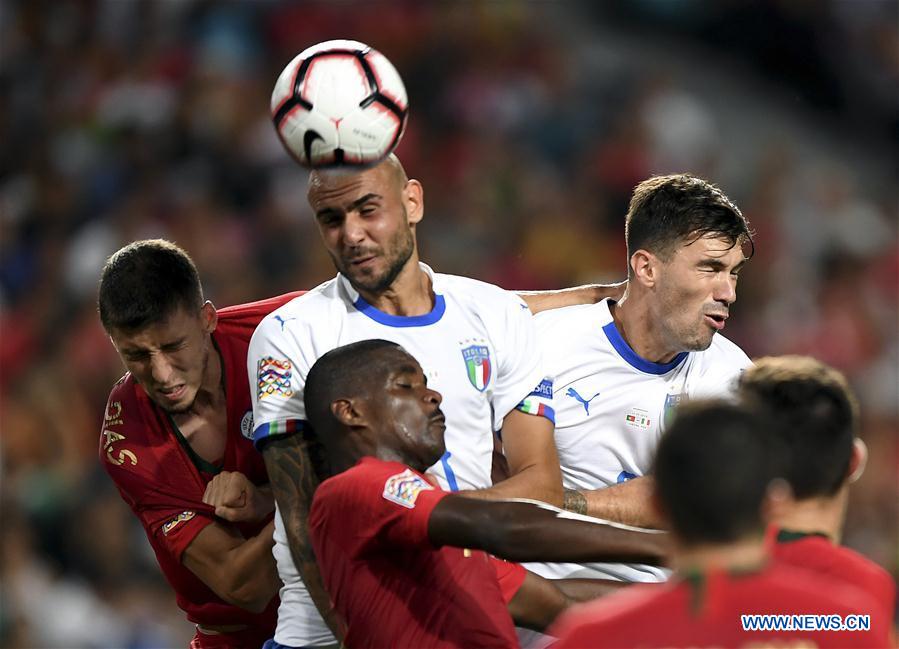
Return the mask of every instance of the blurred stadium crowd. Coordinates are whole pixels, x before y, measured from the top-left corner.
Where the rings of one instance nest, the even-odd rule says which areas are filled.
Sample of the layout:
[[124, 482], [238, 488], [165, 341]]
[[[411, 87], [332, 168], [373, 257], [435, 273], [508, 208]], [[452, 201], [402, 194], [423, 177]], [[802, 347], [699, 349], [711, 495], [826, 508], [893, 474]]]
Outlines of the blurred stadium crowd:
[[632, 186], [655, 172], [691, 171], [717, 182], [742, 208], [757, 231], [755, 257], [741, 277], [739, 299], [726, 333], [750, 354], [808, 353], [845, 371], [860, 395], [871, 461], [854, 494], [844, 541], [896, 573], [899, 404], [899, 244], [896, 239], [899, 33], [895, 2], [628, 1], [604, 3], [327, 3], [86, 0], [37, 2], [21, 0], [0, 4], [0, 400], [0, 508], [0, 643], [4, 646], [185, 647], [192, 632], [160, 574], [142, 530], [98, 465], [97, 445], [105, 398], [122, 369], [97, 320], [94, 293], [105, 256], [131, 240], [162, 235], [193, 254], [209, 296], [219, 307], [314, 285], [333, 275], [305, 201], [305, 174], [281, 151], [268, 114], [273, 79], [296, 52], [317, 41], [348, 36], [370, 43], [389, 57], [405, 78], [413, 112], [399, 155], [426, 189], [426, 218], [419, 232], [423, 258], [441, 271], [469, 275], [512, 288], [548, 288], [624, 277], [623, 215]]

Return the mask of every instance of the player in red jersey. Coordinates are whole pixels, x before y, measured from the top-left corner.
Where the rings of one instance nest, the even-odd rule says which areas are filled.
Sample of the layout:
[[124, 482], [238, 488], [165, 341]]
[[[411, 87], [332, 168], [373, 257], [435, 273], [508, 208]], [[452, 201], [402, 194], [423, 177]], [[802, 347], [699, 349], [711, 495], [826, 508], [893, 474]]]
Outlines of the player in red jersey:
[[[322, 475], [335, 474], [316, 489], [309, 517], [310, 533], [321, 573], [335, 608], [348, 626], [346, 644], [353, 647], [512, 647], [519, 646], [506, 604], [514, 593], [518, 610], [541, 607], [520, 584], [525, 572], [519, 567], [504, 567], [515, 575], [511, 585], [501, 589], [494, 566], [496, 562], [480, 549], [511, 560], [598, 560], [642, 556], [656, 560], [667, 545], [663, 534], [625, 529], [533, 502], [486, 501], [439, 490], [422, 475], [444, 452], [445, 417], [439, 407], [442, 396], [427, 387], [421, 366], [397, 344], [380, 340], [368, 340], [335, 349], [322, 356], [308, 373], [304, 398], [309, 420], [321, 445], [312, 456]], [[552, 588], [551, 583], [532, 575], [541, 588]]]
[[[685, 405], [659, 444], [655, 465], [654, 503], [672, 529], [674, 575], [669, 583], [657, 587], [634, 586], [595, 603], [586, 604], [562, 616], [551, 632], [560, 639], [554, 649], [614, 647], [727, 647], [886, 647], [889, 640], [886, 626], [872, 614], [877, 604], [863, 591], [778, 562], [768, 563], [764, 541], [764, 513], [787, 487], [775, 479], [783, 474], [782, 449], [775, 438], [762, 432], [775, 424], [762, 410], [718, 401]], [[870, 629], [861, 631], [816, 630], [858, 623], [864, 627], [864, 619], [847, 617], [869, 615]], [[787, 615], [777, 619], [743, 619], [748, 615]], [[780, 629], [759, 630], [761, 624], [780, 624]]]
[[789, 450], [789, 461], [785, 474], [794, 496], [775, 510], [769, 533], [769, 541], [775, 558], [850, 583], [867, 592], [882, 606], [880, 614], [888, 622], [892, 622], [896, 603], [896, 585], [887, 571], [859, 553], [840, 545], [850, 486], [862, 474], [867, 454], [866, 446], [856, 436], [858, 428], [858, 405], [846, 379], [836, 370], [810, 357], [786, 356], [762, 358], [740, 378], [739, 393], [742, 398], [759, 402], [773, 410], [782, 424], [774, 428]]
[[102, 273], [98, 298], [101, 321], [129, 372], [113, 387], [107, 404], [99, 448], [100, 461], [143, 526], [163, 572], [176, 593], [178, 604], [198, 627], [191, 648], [258, 647], [274, 633], [280, 583], [271, 552], [274, 505], [262, 459], [249, 438], [252, 428], [250, 396], [245, 366], [248, 341], [261, 318], [297, 294], [218, 310], [203, 297], [195, 266], [183, 250], [164, 240], [131, 243], [110, 257]]

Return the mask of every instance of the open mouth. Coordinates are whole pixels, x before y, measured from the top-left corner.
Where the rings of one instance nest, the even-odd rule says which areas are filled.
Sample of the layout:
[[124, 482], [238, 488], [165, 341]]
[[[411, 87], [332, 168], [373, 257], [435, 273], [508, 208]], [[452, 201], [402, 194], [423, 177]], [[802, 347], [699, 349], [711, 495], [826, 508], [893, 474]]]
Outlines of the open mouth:
[[170, 400], [175, 401], [182, 397], [186, 390], [186, 386], [182, 384], [176, 387], [160, 389], [159, 392], [166, 398]]
[[723, 314], [705, 314], [705, 318], [712, 328], [718, 331], [723, 330], [728, 316]]
[[365, 256], [367, 257], [362, 257], [350, 260], [349, 262], [351, 266], [359, 267], [368, 264], [377, 258], [374, 256]]

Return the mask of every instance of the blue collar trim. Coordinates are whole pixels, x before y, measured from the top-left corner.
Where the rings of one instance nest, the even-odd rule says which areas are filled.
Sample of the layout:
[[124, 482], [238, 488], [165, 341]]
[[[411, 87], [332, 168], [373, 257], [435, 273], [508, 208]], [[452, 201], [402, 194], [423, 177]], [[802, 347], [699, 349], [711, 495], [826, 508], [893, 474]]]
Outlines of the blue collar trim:
[[621, 336], [613, 321], [602, 327], [602, 329], [609, 341], [620, 356], [629, 364], [636, 369], [646, 373], [657, 375], [662, 375], [668, 373], [676, 367], [687, 357], [689, 352], [682, 352], [676, 355], [673, 360], [665, 364], [655, 363], [644, 359], [635, 352]]
[[444, 296], [436, 293], [434, 307], [429, 313], [417, 316], [398, 316], [385, 313], [372, 306], [360, 295], [354, 303], [354, 307], [369, 318], [381, 324], [392, 327], [414, 327], [427, 326], [438, 322], [445, 313], [446, 305]]

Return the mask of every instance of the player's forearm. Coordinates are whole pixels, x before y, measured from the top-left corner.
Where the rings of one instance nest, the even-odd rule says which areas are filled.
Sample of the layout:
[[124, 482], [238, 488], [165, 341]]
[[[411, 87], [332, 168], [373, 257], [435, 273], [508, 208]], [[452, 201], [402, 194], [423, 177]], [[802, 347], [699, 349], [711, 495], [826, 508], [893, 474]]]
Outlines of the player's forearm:
[[626, 285], [626, 281], [617, 283], [605, 285], [601, 284], [593, 284], [557, 290], [543, 291], [517, 291], [518, 296], [523, 299], [533, 314], [550, 309], [583, 304], [593, 304], [605, 298], [620, 298]]
[[522, 502], [484, 502], [458, 496], [445, 497], [434, 509], [429, 520], [429, 538], [438, 544], [478, 548], [510, 561], [591, 562], [636, 562], [661, 565], [668, 552], [669, 542], [665, 533], [629, 528], [569, 513], [540, 503]]
[[582, 578], [572, 578], [568, 579], [563, 579], [553, 580], [553, 584], [569, 599], [574, 602], [584, 602], [616, 592], [622, 588], [631, 585], [629, 582], [625, 582], [606, 579]]
[[257, 613], [263, 611], [282, 586], [272, 554], [274, 524], [272, 520], [255, 536], [248, 539], [229, 553], [222, 567], [227, 571], [228, 585], [222, 599], [237, 606]]
[[515, 498], [522, 498], [540, 501], [560, 508], [563, 503], [563, 491], [561, 481], [561, 472], [548, 467], [533, 466], [525, 469], [498, 483], [489, 488], [478, 490], [461, 492], [465, 496], [488, 500], [499, 500]]
[[662, 564], [668, 548], [667, 534], [627, 529], [596, 520], [579, 520], [572, 515], [525, 503], [509, 503], [509, 508], [497, 513], [498, 522], [491, 543], [496, 545], [489, 551], [505, 559], [517, 561], [598, 562], [635, 562], [651, 564]]
[[665, 526], [651, 504], [652, 477], [644, 476], [620, 484], [597, 490], [566, 490], [564, 497], [564, 508], [572, 512], [638, 527], [661, 529]]
[[330, 599], [324, 587], [316, 561], [308, 530], [308, 511], [318, 481], [306, 448], [306, 444], [298, 434], [270, 441], [264, 446], [262, 451], [272, 490], [285, 526], [285, 530], [292, 558], [309, 594], [325, 622], [340, 641], [343, 636], [343, 629], [330, 605]]
[[257, 487], [256, 502], [256, 511], [260, 518], [267, 516], [274, 510], [275, 505], [274, 496], [270, 485], [266, 484]]
[[516, 625], [537, 631], [545, 631], [565, 609], [569, 607], [573, 602], [566, 594], [557, 587], [558, 580], [548, 580], [532, 572], [528, 571], [522, 584], [508, 604], [508, 610]]

